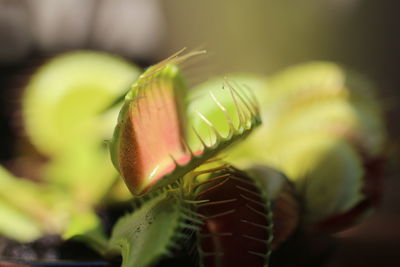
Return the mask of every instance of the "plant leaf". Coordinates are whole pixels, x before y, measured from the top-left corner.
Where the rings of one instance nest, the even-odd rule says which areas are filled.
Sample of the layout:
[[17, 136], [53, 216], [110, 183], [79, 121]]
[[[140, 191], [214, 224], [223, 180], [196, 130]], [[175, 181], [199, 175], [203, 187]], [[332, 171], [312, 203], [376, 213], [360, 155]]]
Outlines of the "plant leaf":
[[151, 67], [139, 77], [126, 97], [125, 102], [120, 112], [117, 126], [111, 144], [111, 155], [114, 165], [119, 171], [133, 195], [141, 195], [162, 178], [166, 174], [172, 171], [174, 167], [171, 163], [171, 156], [178, 159], [185, 158], [185, 152], [182, 144], [183, 132], [184, 109], [182, 100], [186, 89], [182, 78], [177, 66], [172, 64], [175, 58]]
[[184, 213], [185, 205], [182, 198], [180, 198], [173, 191], [166, 191], [156, 196], [151, 198], [143, 203], [138, 209], [122, 218], [117, 223], [114, 227], [109, 243], [110, 249], [109, 254], [117, 253], [121, 253], [123, 258], [122, 267], [145, 267], [152, 266], [162, 258], [170, 255], [172, 249], [183, 244], [181, 239], [185, 237], [183, 230], [186, 225], [188, 216]]
[[63, 230], [69, 218], [65, 216], [65, 209], [69, 208], [67, 199], [67, 195], [63, 194], [61, 191], [51, 187], [37, 184], [25, 179], [17, 178], [0, 166], [0, 233], [10, 238], [23, 242], [27, 242], [35, 240], [45, 234], [56, 234]]
[[25, 91], [23, 98], [23, 112], [27, 134], [34, 145], [41, 152], [51, 158], [43, 167], [43, 180], [66, 190], [73, 200], [79, 203], [82, 209], [96, 205], [105, 195], [118, 176], [109, 159], [109, 153], [103, 144], [105, 139], [111, 139], [113, 127], [117, 118], [119, 107], [103, 112], [117, 97], [126, 92], [129, 85], [139, 74], [139, 70], [128, 62], [116, 57], [100, 52], [81, 51], [63, 54], [52, 59], [39, 68], [33, 75]]
[[[385, 137], [381, 108], [370, 84], [357, 74], [346, 70], [333, 63], [323, 62], [312, 62], [288, 68], [269, 79], [269, 90], [265, 91], [263, 99], [263, 118], [269, 128], [264, 130], [275, 136], [281, 136], [281, 134], [294, 133], [295, 136], [299, 130], [313, 132], [319, 131], [346, 138], [359, 148], [366, 156], [375, 156], [381, 152]], [[287, 124], [291, 128], [285, 129]]]
[[58, 154], [71, 146], [78, 146], [83, 142], [101, 142], [108, 138], [107, 134], [111, 133], [112, 127], [108, 122], [108, 130], [104, 130], [104, 123], [110, 120], [102, 121], [98, 119], [99, 113], [119, 96], [126, 91], [129, 85], [138, 76], [139, 71], [136, 67], [121, 59], [113, 56], [97, 52], [82, 51], [63, 54], [54, 58], [42, 66], [32, 77], [25, 90], [23, 98], [23, 114], [27, 133], [38, 150], [50, 156]]
[[334, 138], [328, 135], [318, 134], [313, 135], [299, 136], [288, 141], [284, 145], [281, 141], [276, 147], [271, 147], [265, 160], [288, 175], [289, 179], [293, 181], [297, 192], [304, 199], [305, 213], [301, 220], [308, 224], [315, 223], [330, 216], [347, 211], [363, 199], [362, 191], [364, 173], [362, 163], [358, 154], [349, 143], [338, 138]]

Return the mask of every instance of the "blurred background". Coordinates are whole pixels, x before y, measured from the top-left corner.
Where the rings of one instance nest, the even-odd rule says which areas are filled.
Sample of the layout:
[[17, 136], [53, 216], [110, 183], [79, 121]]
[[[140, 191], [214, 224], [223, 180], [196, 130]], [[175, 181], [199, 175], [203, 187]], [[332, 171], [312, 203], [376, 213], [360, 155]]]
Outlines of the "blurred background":
[[[20, 106], [19, 98], [30, 74], [45, 60], [61, 52], [84, 49], [105, 51], [124, 57], [144, 68], [170, 55], [183, 47], [207, 49], [209, 55], [204, 68], [198, 70], [198, 77], [234, 72], [249, 72], [268, 75], [287, 66], [312, 60], [322, 60], [333, 61], [356, 70], [370, 78], [378, 89], [388, 119], [389, 137], [394, 146], [399, 143], [400, 125], [397, 117], [400, 113], [398, 105], [400, 99], [398, 66], [400, 59], [400, 24], [398, 20], [400, 5], [397, 1], [383, 0], [308, 0], [300, 1], [278, 0], [231, 1], [139, 0], [18, 0], [0, 0], [0, 163], [12, 169], [10, 163], [20, 152], [17, 144], [22, 139], [18, 122]], [[400, 231], [398, 227], [400, 220], [400, 186], [397, 163], [387, 169], [384, 198], [380, 214], [348, 233], [332, 242], [339, 242], [337, 248], [315, 266], [400, 266], [398, 255], [400, 248]], [[307, 240], [304, 254], [297, 256], [312, 255], [320, 240]], [[297, 250], [291, 246], [288, 250]]]
[[[104, 0], [64, 0], [56, 1], [47, 0], [27, 1], [0, 0], [0, 54], [2, 95], [15, 79], [12, 74], [22, 74], [39, 60], [60, 52], [78, 49], [96, 49], [121, 55], [142, 66], [146, 66], [164, 58], [183, 47], [194, 48], [205, 48], [209, 51], [208, 70], [214, 74], [233, 72], [253, 72], [263, 74], [269, 74], [286, 66], [312, 60], [328, 60], [343, 64], [366, 75], [376, 83], [390, 110], [396, 105], [394, 97], [399, 95], [397, 88], [400, 78], [397, 74], [397, 63], [399, 58], [400, 28], [397, 17], [399, 6], [395, 1], [351, 0], [308, 0], [300, 2], [271, 0], [267, 1], [256, 0], [246, 4], [236, 0], [228, 2], [207, 0], [199, 2], [176, 0], [165, 1], [151, 0], [120, 0], [116, 1]], [[2, 109], [6, 108], [10, 99], [2, 96]], [[7, 157], [6, 153], [2, 148], [2, 158]]]

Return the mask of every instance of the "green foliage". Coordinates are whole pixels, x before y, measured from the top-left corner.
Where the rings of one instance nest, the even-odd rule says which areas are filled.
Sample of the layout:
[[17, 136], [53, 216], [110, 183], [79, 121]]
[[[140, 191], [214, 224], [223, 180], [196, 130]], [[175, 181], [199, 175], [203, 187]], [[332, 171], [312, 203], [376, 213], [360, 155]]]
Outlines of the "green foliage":
[[[382, 154], [385, 137], [384, 125], [379, 105], [368, 82], [332, 63], [314, 62], [290, 68], [267, 79], [253, 75], [234, 75], [228, 78], [215, 78], [188, 91], [181, 69], [182, 62], [204, 51], [181, 55], [181, 51], [169, 58], [147, 69], [133, 84], [120, 105], [121, 96], [138, 75], [138, 70], [127, 62], [108, 55], [92, 52], [82, 52], [66, 54], [51, 60], [35, 73], [27, 87], [23, 99], [23, 111], [27, 134], [38, 152], [49, 158], [43, 168], [41, 184], [19, 179], [0, 168], [0, 233], [23, 242], [31, 241], [45, 234], [61, 234], [65, 238], [75, 238], [86, 243], [106, 257], [122, 255], [124, 267], [152, 266], [165, 257], [172, 256], [174, 250], [189, 242], [189, 236], [196, 231], [202, 259], [212, 255], [218, 265], [221, 252], [241, 257], [242, 238], [250, 238], [257, 250], [245, 255], [259, 257], [255, 266], [267, 265], [272, 243], [272, 218], [270, 202], [279, 199], [289, 183], [285, 175], [293, 182], [296, 195], [300, 196], [304, 210], [301, 218], [304, 224], [315, 224], [331, 216], [348, 211], [366, 197], [362, 193], [365, 171], [362, 162]], [[123, 178], [127, 186], [136, 199], [134, 210], [120, 219], [114, 227], [110, 239], [105, 235], [94, 209], [101, 201], [112, 198], [110, 193], [118, 175], [112, 167], [112, 163]], [[295, 217], [288, 228], [278, 226], [278, 243], [285, 241], [298, 225], [299, 202], [293, 193]], [[102, 143], [109, 138], [117, 121], [110, 147], [112, 162]], [[212, 251], [202, 251], [209, 234], [213, 237]], [[244, 173], [217, 159], [221, 154], [225, 161], [248, 171]], [[263, 126], [243, 142], [261, 122], [261, 116], [264, 122]], [[227, 236], [236, 236], [234, 248]], [[126, 195], [116, 185], [114, 192]], [[276, 218], [285, 218], [278, 210]], [[259, 230], [247, 228], [242, 223], [249, 225]], [[225, 258], [230, 266], [231, 255]]]
[[100, 222], [93, 210], [94, 206], [99, 204], [110, 190], [118, 175], [110, 162], [108, 152], [104, 147], [104, 140], [111, 138], [112, 129], [117, 117], [118, 108], [104, 111], [116, 98], [127, 91], [128, 85], [138, 76], [138, 69], [125, 61], [113, 56], [96, 52], [83, 51], [64, 54], [52, 59], [37, 70], [32, 77], [26, 88], [22, 99], [23, 117], [27, 134], [37, 150], [50, 159], [41, 168], [42, 181], [38, 183], [16, 178], [3, 172], [0, 182], [2, 215], [8, 214], [1, 222], [2, 227], [1, 232], [11, 238], [21, 241], [31, 241], [45, 234], [63, 234], [65, 238], [97, 228]]
[[[234, 78], [235, 83], [244, 88], [246, 84], [258, 84], [258, 88], [252, 88], [260, 103], [263, 125], [246, 140], [226, 152], [226, 160], [242, 168], [250, 168], [255, 165], [271, 166], [284, 172], [295, 183], [298, 194], [304, 199], [306, 211], [302, 219], [305, 223], [314, 223], [329, 216], [349, 210], [363, 199], [361, 192], [363, 185], [363, 170], [362, 161], [382, 153], [385, 137], [384, 123], [378, 102], [368, 82], [332, 63], [314, 62], [289, 68], [269, 78], [265, 81], [257, 77], [247, 78]], [[225, 82], [222, 78], [217, 78], [198, 86], [190, 95], [196, 100], [198, 95], [206, 94], [210, 91], [216, 94], [215, 83], [222, 87]], [[220, 110], [209, 108], [203, 103], [205, 115], [223, 130], [225, 126], [221, 121], [223, 114]], [[217, 97], [228, 109], [233, 106], [223, 89]], [[191, 120], [205, 135], [208, 129], [201, 121]]]
[[37, 71], [33, 76], [25, 91], [23, 102], [23, 109], [27, 132], [31, 140], [39, 151], [51, 157], [50, 162], [44, 168], [44, 179], [51, 183], [58, 184], [68, 190], [73, 198], [83, 206], [96, 204], [102, 199], [116, 179], [117, 175], [110, 162], [108, 153], [103, 144], [104, 140], [111, 139], [111, 130], [115, 122], [117, 114], [117, 108], [103, 112], [113, 101], [126, 91], [129, 85], [138, 76], [138, 69], [121, 59], [102, 53], [81, 51], [62, 55], [51, 60]]
[[54, 188], [50, 185], [41, 185], [30, 181], [15, 177], [0, 166], [0, 234], [7, 236], [9, 238], [24, 242], [31, 241], [45, 234], [55, 234], [62, 230], [64, 227], [63, 213], [70, 208], [65, 195], [61, 191]]
[[71, 147], [76, 147], [85, 141], [92, 143], [109, 138], [110, 130], [106, 123], [115, 123], [111, 120], [106, 120], [98, 114], [113, 101], [126, 91], [139, 73], [138, 69], [123, 60], [109, 55], [96, 52], [83, 51], [64, 54], [51, 60], [41, 67], [32, 77], [25, 91], [23, 99], [23, 112], [26, 125], [26, 130], [31, 140], [40, 151], [50, 156], [57, 155]]
[[348, 210], [358, 203], [364, 198], [361, 192], [363, 185], [363, 169], [361, 159], [354, 149], [346, 142], [338, 138], [320, 134], [313, 134], [315, 135], [301, 136], [288, 140], [288, 144], [270, 151], [274, 156], [270, 164], [284, 171], [294, 183], [296, 190], [304, 202], [305, 213], [302, 217], [303, 222], [308, 224], [315, 223], [335, 214], [339, 214]]
[[189, 208], [182, 197], [175, 191], [166, 191], [154, 197], [152, 197], [131, 213], [125, 216], [118, 221], [114, 228], [109, 242], [110, 250], [108, 253], [121, 253], [123, 258], [122, 267], [132, 267], [130, 266], [141, 267], [152, 266], [158, 262], [163, 257], [171, 256], [172, 251], [180, 246], [184, 245], [184, 240], [188, 238], [183, 231], [188, 227], [195, 227], [188, 218], [190, 219], [190, 215], [186, 214], [185, 210]]
[[269, 123], [268, 131], [275, 139], [286, 140], [280, 134], [295, 135], [303, 133], [320, 132], [346, 139], [356, 146], [362, 149], [365, 155], [374, 156], [381, 153], [385, 137], [385, 132], [381, 110], [378, 100], [371, 85], [356, 74], [346, 70], [332, 63], [312, 62], [289, 68], [271, 77], [268, 82], [270, 90], [266, 91], [263, 98], [264, 105], [263, 115]]
[[[371, 89], [367, 87], [359, 88], [355, 82], [349, 83], [347, 75], [340, 67], [329, 63], [312, 63], [290, 69], [267, 80], [257, 76], [241, 75], [227, 79], [217, 78], [200, 85], [189, 92], [187, 103], [187, 124], [182, 108], [182, 87], [174, 85], [177, 68], [167, 63], [161, 67], [153, 67], [148, 70], [153, 77], [148, 80], [149, 74], [144, 74], [145, 79], [139, 80], [126, 98], [126, 104], [120, 114], [120, 124], [117, 128], [114, 142], [119, 140], [124, 120], [129, 117], [129, 127], [138, 128], [135, 124], [140, 119], [155, 121], [155, 125], [161, 125], [166, 118], [161, 115], [146, 117], [146, 114], [133, 114], [130, 105], [136, 105], [144, 99], [149, 103], [156, 101], [154, 95], [148, 96], [138, 90], [142, 82], [148, 91], [159, 90], [166, 93], [172, 85], [178, 93], [167, 93], [167, 98], [174, 99], [176, 115], [167, 120], [177, 127], [171, 131], [186, 132], [188, 145], [175, 140], [174, 146], [168, 152], [172, 154], [178, 148], [182, 154], [188, 153], [190, 159], [182, 164], [179, 157], [173, 160], [173, 170], [160, 177], [152, 189], [170, 188], [154, 198], [147, 192], [147, 200], [140, 209], [124, 218], [117, 224], [111, 240], [118, 240], [117, 247], [122, 254], [125, 266], [149, 266], [168, 253], [172, 235], [180, 236], [185, 227], [177, 228], [177, 217], [172, 218], [153, 208], [172, 200], [162, 194], [170, 194], [171, 185], [184, 190], [190, 196], [194, 194], [196, 210], [190, 211], [203, 221], [199, 237], [201, 258], [212, 257], [220, 263], [219, 253], [232, 253], [224, 236], [226, 228], [229, 223], [234, 231], [226, 236], [238, 234], [242, 229], [234, 224], [244, 216], [249, 199], [245, 197], [243, 203], [225, 199], [232, 194], [242, 196], [243, 192], [237, 192], [240, 173], [233, 175], [231, 180], [221, 173], [221, 167], [197, 167], [224, 150], [226, 154], [225, 159], [245, 168], [250, 168], [249, 174], [254, 175], [256, 190], [251, 189], [253, 197], [262, 195], [278, 201], [285, 186], [271, 182], [278, 172], [264, 172], [261, 179], [255, 170], [259, 166], [265, 169], [271, 166], [284, 172], [294, 184], [295, 194], [301, 197], [302, 205], [293, 195], [295, 217], [288, 228], [277, 222], [278, 243], [285, 241], [296, 228], [299, 220], [300, 204], [304, 207], [301, 219], [304, 224], [315, 224], [331, 216], [348, 211], [364, 198], [362, 193], [364, 172], [363, 163], [364, 157], [373, 157], [381, 153], [385, 135], [379, 105], [372, 96]], [[262, 103], [261, 113], [266, 124], [248, 139], [236, 146], [226, 150], [234, 141], [245, 138], [260, 121], [257, 101]], [[185, 200], [185, 196], [176, 194], [169, 206], [178, 208], [167, 215], [172, 216], [185, 213], [188, 209], [174, 203]], [[204, 251], [203, 232], [213, 235], [214, 244], [209, 251]], [[153, 218], [158, 224], [150, 224], [142, 218], [150, 210], [155, 211]], [[159, 148], [165, 140], [160, 137], [161, 141], [150, 142], [149, 151], [154, 151], [154, 143]], [[154, 162], [153, 168], [162, 164], [162, 159], [168, 160], [165, 153]], [[163, 242], [157, 242], [161, 229], [175, 230], [175, 234], [171, 232], [161, 233]], [[114, 160], [119, 168], [124, 154], [115, 160], [118, 150], [114, 150]], [[147, 230], [136, 232], [131, 225], [144, 225]], [[267, 259], [270, 249], [266, 252], [256, 254]], [[277, 218], [287, 218], [278, 209]], [[149, 246], [157, 243], [157, 248], [149, 252]], [[248, 89], [249, 83], [254, 86], [254, 95]], [[258, 240], [271, 240], [257, 234]], [[215, 231], [213, 227], [220, 223], [222, 228]], [[214, 214], [218, 220], [209, 223]], [[262, 203], [251, 198], [251, 203]], [[118, 143], [120, 149], [127, 144]], [[216, 164], [213, 160], [205, 166]], [[132, 154], [133, 148], [125, 151]], [[186, 131], [181, 131], [179, 127], [185, 127]], [[150, 132], [142, 132], [143, 137]], [[233, 212], [228, 214], [229, 206]]]

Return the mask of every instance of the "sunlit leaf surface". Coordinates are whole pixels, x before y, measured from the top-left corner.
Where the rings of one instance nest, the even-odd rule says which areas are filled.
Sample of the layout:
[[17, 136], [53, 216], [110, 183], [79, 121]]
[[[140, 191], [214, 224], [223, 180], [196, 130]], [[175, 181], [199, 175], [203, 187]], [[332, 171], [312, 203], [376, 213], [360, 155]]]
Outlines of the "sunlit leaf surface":
[[77, 146], [79, 142], [109, 138], [104, 133], [104, 127], [102, 119], [96, 119], [101, 111], [127, 90], [139, 73], [138, 69], [125, 61], [113, 56], [96, 52], [83, 51], [68, 53], [57, 57], [44, 64], [32, 77], [25, 91], [23, 98], [23, 113], [27, 132], [32, 141], [40, 151], [49, 155], [56, 155], [71, 146]]

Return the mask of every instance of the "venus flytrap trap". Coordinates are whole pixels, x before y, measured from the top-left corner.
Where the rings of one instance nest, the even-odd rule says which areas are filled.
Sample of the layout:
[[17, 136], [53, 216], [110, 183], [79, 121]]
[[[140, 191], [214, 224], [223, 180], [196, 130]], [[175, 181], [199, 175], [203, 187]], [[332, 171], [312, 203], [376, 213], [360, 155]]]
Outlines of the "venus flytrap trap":
[[[197, 234], [200, 261], [206, 266], [238, 266], [247, 261], [254, 262], [258, 266], [266, 266], [271, 249], [272, 233], [272, 216], [269, 200], [256, 182], [245, 174], [213, 158], [234, 142], [247, 136], [260, 122], [258, 105], [252, 96], [236, 88], [228, 79], [217, 97], [214, 92], [204, 96], [207, 100], [199, 107], [190, 103], [189, 120], [192, 126], [187, 127], [185, 123], [186, 112], [184, 102], [185, 87], [179, 69], [179, 62], [200, 53], [190, 53], [186, 56], [176, 55], [146, 70], [133, 85], [131, 90], [127, 95], [121, 110], [111, 146], [111, 154], [113, 162], [133, 194], [148, 200], [139, 209], [119, 221], [114, 229], [110, 242], [113, 249], [119, 248], [123, 257], [123, 266], [148, 266], [166, 256], [170, 251], [171, 244], [179, 245], [178, 238], [185, 238], [184, 230]], [[223, 117], [210, 117], [202, 113], [204, 108], [216, 110]], [[193, 139], [186, 142], [185, 126], [193, 135]], [[205, 132], [196, 125], [193, 120], [201, 121], [206, 128]], [[171, 207], [170, 212], [157, 208], [158, 205]], [[149, 251], [143, 248], [157, 244], [156, 249]], [[246, 247], [242, 246], [244, 241], [254, 243]], [[138, 232], [129, 226], [138, 225]], [[245, 250], [246, 258], [240, 253], [241, 249]], [[225, 199], [232, 194], [232, 199]], [[151, 224], [146, 220], [151, 217]], [[186, 217], [186, 222], [180, 219]]]
[[176, 65], [172, 65], [184, 59], [174, 56], [165, 61], [151, 67], [138, 78], [125, 98], [125, 102], [119, 115], [118, 122], [111, 145], [111, 154], [114, 165], [123, 177], [129, 188], [134, 195], [142, 195], [151, 187], [158, 182], [165, 183], [161, 178], [175, 170], [179, 169], [179, 165], [184, 165], [190, 158], [182, 142], [183, 138], [184, 102], [185, 90], [182, 78]]
[[200, 173], [209, 173], [208, 177], [195, 188], [196, 200], [203, 200], [206, 202], [197, 204], [197, 210], [204, 222], [198, 234], [198, 240], [197, 240], [201, 266], [267, 266], [272, 247], [273, 233], [272, 213], [270, 205], [270, 201], [256, 181], [244, 173], [228, 165], [223, 165], [218, 168], [213, 168], [208, 170], [204, 170]]
[[[211, 136], [208, 142], [197, 132], [196, 127], [191, 129], [200, 144], [199, 148], [195, 150], [191, 149], [186, 140], [184, 125], [186, 118], [184, 103], [186, 89], [176, 64], [190, 57], [202, 53], [198, 52], [182, 56], [174, 56], [150, 68], [139, 77], [138, 81], [134, 83], [131, 90], [127, 95], [121, 111], [111, 144], [111, 155], [114, 165], [119, 171], [133, 195], [144, 195], [147, 191], [156, 189], [172, 183], [209, 159], [238, 139], [247, 135], [260, 121], [256, 104], [246, 99], [231, 86], [229, 90], [231, 98], [235, 105], [235, 114], [230, 114], [218, 100], [211, 93], [211, 99], [215, 102], [207, 105], [221, 110], [225, 116], [224, 120], [228, 129], [227, 134], [222, 134], [210, 120], [197, 110], [195, 116], [204, 122], [207, 126]], [[231, 116], [237, 116], [238, 120], [235, 126]]]

